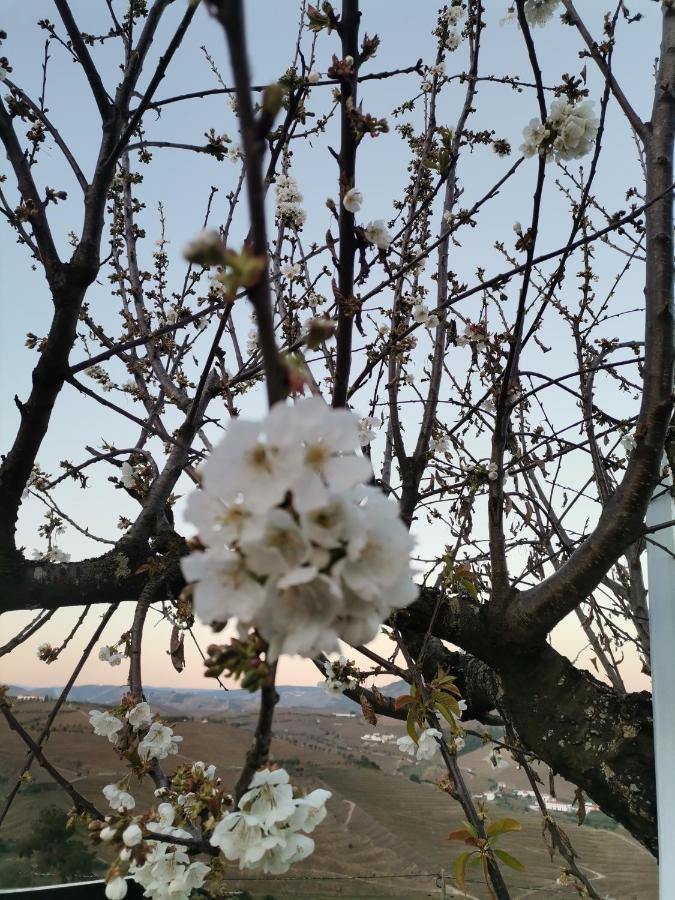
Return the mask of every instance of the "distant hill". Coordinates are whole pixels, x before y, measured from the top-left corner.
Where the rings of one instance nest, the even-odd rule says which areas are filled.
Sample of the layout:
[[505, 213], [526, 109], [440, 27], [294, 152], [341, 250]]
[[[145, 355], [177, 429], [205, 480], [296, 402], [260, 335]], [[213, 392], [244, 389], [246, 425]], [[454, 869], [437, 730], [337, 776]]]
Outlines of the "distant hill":
[[[149, 703], [171, 714], [192, 716], [217, 714], [221, 712], [248, 712], [257, 707], [259, 702], [257, 695], [238, 689], [226, 691], [219, 689], [180, 689], [146, 686], [144, 690]], [[333, 712], [358, 711], [354, 703], [340, 695], [329, 694], [320, 686], [278, 685], [281, 707], [299, 709], [305, 708]], [[76, 685], [70, 690], [69, 699], [76, 702], [113, 706], [117, 704], [127, 689], [126, 685]], [[30, 696], [54, 698], [60, 694], [62, 687], [27, 687], [9, 686], [9, 695], [14, 696]], [[391, 685], [391, 693], [398, 694], [398, 683]]]

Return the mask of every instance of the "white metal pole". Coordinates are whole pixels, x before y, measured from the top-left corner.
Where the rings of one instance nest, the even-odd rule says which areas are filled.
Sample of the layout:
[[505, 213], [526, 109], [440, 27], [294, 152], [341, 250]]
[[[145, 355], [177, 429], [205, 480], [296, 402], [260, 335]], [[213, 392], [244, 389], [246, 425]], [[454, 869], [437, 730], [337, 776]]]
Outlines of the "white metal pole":
[[[650, 534], [647, 545], [648, 571], [648, 600], [650, 623], [651, 662], [659, 851], [659, 900], [675, 900], [675, 612], [675, 528], [667, 527]], [[675, 519], [675, 504], [669, 490], [661, 486], [656, 490], [648, 509], [647, 526], [655, 526]]]

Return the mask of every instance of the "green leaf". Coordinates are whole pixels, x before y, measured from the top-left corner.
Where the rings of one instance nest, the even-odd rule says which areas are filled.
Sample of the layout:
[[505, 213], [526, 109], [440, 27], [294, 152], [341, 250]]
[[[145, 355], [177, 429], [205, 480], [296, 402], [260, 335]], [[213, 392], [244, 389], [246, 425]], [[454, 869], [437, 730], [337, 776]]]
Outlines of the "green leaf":
[[471, 854], [470, 852], [466, 851], [458, 856], [454, 864], [454, 876], [461, 891], [466, 894], [466, 888], [464, 879], [466, 866]]
[[418, 743], [418, 738], [417, 733], [415, 727], [415, 723], [414, 710], [410, 709], [407, 716], [406, 725], [407, 733], [416, 744]]
[[524, 864], [507, 852], [498, 848], [494, 848], [493, 851], [495, 855], [505, 864], [515, 870], [521, 872], [527, 871]]
[[416, 702], [416, 697], [412, 695], [403, 695], [396, 698], [395, 703], [395, 709], [399, 710], [404, 706]]
[[454, 726], [454, 718], [451, 711], [447, 709], [445, 705], [440, 703], [436, 703], [436, 707], [441, 714], [451, 726]]
[[462, 712], [456, 699], [448, 694], [443, 694], [441, 700], [435, 702], [439, 709], [445, 707], [458, 719], [460, 719]]
[[477, 829], [473, 825], [466, 821], [461, 822], [464, 826], [470, 833], [473, 837], [477, 838], [479, 837]]
[[518, 831], [522, 830], [522, 824], [513, 818], [504, 818], [495, 821], [487, 828], [486, 833], [488, 837], [495, 837], [508, 832]]

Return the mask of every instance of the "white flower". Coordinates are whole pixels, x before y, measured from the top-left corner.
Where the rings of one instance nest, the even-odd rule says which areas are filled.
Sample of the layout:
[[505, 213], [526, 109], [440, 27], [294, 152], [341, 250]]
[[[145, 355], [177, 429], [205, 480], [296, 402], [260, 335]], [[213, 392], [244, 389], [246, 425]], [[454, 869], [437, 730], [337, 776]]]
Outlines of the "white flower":
[[[201, 862], [190, 863], [190, 858], [180, 846], [169, 849], [169, 844], [156, 842], [147, 843], [148, 851], [144, 864], [139, 866], [132, 859], [129, 870], [134, 880], [145, 889], [144, 895], [155, 900], [188, 900], [194, 889], [201, 887], [209, 871], [209, 866]], [[172, 829], [172, 834], [183, 837], [190, 837], [188, 833], [179, 829]]]
[[559, 4], [560, 0], [525, 0], [524, 9], [525, 17], [530, 25], [543, 27], [554, 15]]
[[524, 157], [529, 158], [538, 153], [543, 140], [549, 133], [545, 127], [538, 118], [533, 118], [523, 130], [523, 143], [519, 148]]
[[104, 644], [99, 650], [99, 660], [107, 662], [112, 666], [119, 666], [123, 658], [123, 654], [116, 651], [115, 648]]
[[204, 762], [198, 761], [192, 765], [191, 773], [195, 777], [201, 777], [207, 780], [214, 780], [216, 769], [215, 765], [206, 766]]
[[327, 693], [331, 695], [335, 695], [340, 694], [347, 690], [352, 690], [355, 686], [355, 682], [346, 682], [329, 676], [324, 682], [320, 682], [320, 686], [323, 686]]
[[267, 769], [256, 773], [251, 782], [249, 789], [241, 798], [238, 805], [248, 821], [259, 825], [268, 832], [273, 825], [288, 818], [294, 812], [293, 791], [288, 774], [284, 769], [272, 770]]
[[375, 244], [379, 249], [386, 250], [390, 246], [392, 238], [383, 220], [373, 220], [368, 223], [365, 229], [365, 235], [367, 240], [371, 243]]
[[410, 373], [405, 373], [403, 376], [403, 381], [405, 385], [412, 386], [415, 382], [415, 378], [414, 374]]
[[197, 527], [199, 536], [202, 542], [207, 545], [229, 546], [236, 540], [254, 540], [260, 537], [264, 528], [264, 518], [257, 516], [242, 503], [235, 500], [229, 502], [206, 490], [193, 492], [187, 499], [185, 517]]
[[108, 784], [103, 789], [103, 793], [112, 809], [119, 811], [132, 810], [135, 806], [135, 798], [129, 793], [121, 789], [116, 784]]
[[372, 417], [364, 417], [359, 419], [358, 426], [358, 431], [359, 443], [361, 447], [369, 445], [376, 436], [376, 431], [373, 429], [378, 429], [381, 427], [381, 423], [379, 419]]
[[416, 743], [407, 735], [397, 740], [398, 749], [411, 756], [415, 757], [419, 761], [425, 761], [429, 760], [434, 756], [438, 749], [438, 744], [435, 738], [441, 738], [442, 734], [438, 729], [432, 728], [426, 728], [420, 734]]
[[98, 833], [100, 838], [103, 842], [107, 843], [113, 840], [117, 832], [117, 829], [108, 825], [101, 829]]
[[631, 453], [637, 446], [635, 438], [632, 434], [626, 434], [619, 440], [627, 453]]
[[[299, 469], [298, 460], [291, 453], [281, 453], [278, 445], [272, 440], [267, 439], [261, 424], [235, 418], [230, 425], [223, 441], [215, 446], [201, 470], [203, 490], [226, 503], [234, 504], [243, 493], [245, 508], [253, 513], [265, 512], [282, 501]], [[275, 411], [275, 406], [265, 425], [270, 422]], [[284, 417], [276, 413], [275, 421]]]
[[546, 123], [542, 125], [539, 119], [532, 119], [523, 132], [524, 142], [519, 148], [525, 157], [530, 157], [538, 153], [547, 159], [568, 160], [581, 158], [589, 152], [598, 132], [599, 120], [595, 115], [593, 108], [593, 101], [587, 100], [574, 104], [565, 99], [560, 98], [553, 101]]
[[243, 151], [240, 144], [234, 143], [226, 150], [226, 155], [229, 160], [236, 162], [243, 158]]
[[172, 825], [175, 817], [176, 811], [172, 804], [167, 802], [157, 805], [157, 812], [159, 816], [159, 824], [163, 830]]
[[363, 518], [356, 506], [341, 497], [335, 497], [325, 506], [308, 512], [301, 515], [301, 520], [303, 532], [311, 542], [321, 548], [330, 549], [336, 549], [344, 545], [349, 546], [357, 542], [363, 541], [365, 537], [365, 528], [363, 524]]
[[306, 218], [306, 214], [301, 205], [303, 197], [294, 178], [286, 174], [282, 174], [277, 177], [275, 188], [276, 196], [276, 215], [279, 220], [292, 227], [301, 228]]
[[132, 823], [123, 831], [122, 836], [123, 843], [128, 847], [133, 847], [140, 843], [143, 839], [142, 829], [136, 824]]
[[448, 35], [446, 39], [445, 46], [448, 51], [453, 52], [459, 47], [461, 40], [461, 34], [457, 29], [451, 29], [448, 31]]
[[210, 844], [219, 848], [227, 860], [239, 860], [240, 868], [250, 868], [258, 864], [267, 850], [284, 843], [284, 838], [278, 834], [273, 835], [265, 834], [260, 826], [240, 811], [235, 811], [227, 815], [217, 823], [210, 838]]
[[195, 553], [181, 558], [181, 567], [187, 582], [197, 581], [194, 590], [194, 610], [204, 623], [223, 623], [233, 616], [249, 621], [254, 618], [262, 607], [265, 599], [265, 589], [249, 570], [245, 559], [237, 553], [229, 550], [208, 550], [202, 553]]
[[109, 737], [108, 738], [111, 743], [116, 743], [117, 737], [117, 732], [121, 730], [123, 726], [123, 722], [119, 719], [105, 711], [91, 710], [89, 714], [90, 723], [96, 735]]
[[321, 74], [317, 71], [313, 70], [308, 73], [307, 79], [309, 84], [314, 85], [318, 84], [321, 78]]
[[364, 502], [362, 508], [367, 533], [365, 541], [350, 551], [341, 570], [342, 579], [354, 593], [366, 599], [373, 599], [388, 588], [392, 587], [404, 567], [407, 568], [409, 558], [414, 542], [407, 530], [401, 526], [396, 505], [387, 500], [376, 488], [365, 487], [358, 490]]
[[235, 618], [241, 627], [255, 627], [269, 644], [268, 656], [271, 660], [286, 652], [312, 656], [338, 648], [338, 639], [361, 643], [375, 637], [381, 622], [396, 608], [413, 602], [417, 590], [410, 576], [410, 536], [398, 518], [397, 507], [378, 490], [363, 484], [373, 475], [369, 460], [358, 453], [364, 430], [352, 412], [327, 406], [320, 397], [307, 397], [291, 405], [276, 404], [262, 423], [234, 422], [221, 445], [216, 446], [203, 467], [202, 491], [188, 502], [188, 516], [199, 525], [200, 538], [209, 549], [182, 558], [183, 574], [194, 586], [195, 609], [202, 621], [222, 623]]
[[487, 475], [489, 480], [495, 482], [498, 478], [498, 467], [496, 462], [490, 462], [487, 467]]
[[346, 210], [352, 214], [357, 212], [360, 210], [363, 200], [363, 193], [355, 187], [353, 187], [346, 192], [343, 199], [343, 205]]
[[443, 434], [442, 436], [431, 440], [430, 442], [429, 449], [430, 453], [434, 454], [439, 453], [447, 453], [451, 447], [449, 438]]
[[475, 344], [478, 350], [484, 350], [487, 344], [487, 335], [485, 331], [478, 326], [468, 323], [465, 327], [463, 334], [458, 336], [456, 341], [458, 346], [463, 346]]
[[238, 860], [240, 869], [251, 869], [271, 874], [280, 874], [287, 871], [293, 863], [307, 857], [314, 850], [314, 842], [298, 832], [310, 833], [326, 817], [325, 805], [331, 794], [319, 788], [303, 798], [295, 798], [285, 770], [266, 770], [256, 773], [249, 789], [240, 800], [238, 810], [227, 815], [215, 826], [210, 839], [211, 845], [219, 847], [227, 860]]
[[290, 279], [297, 278], [301, 275], [302, 271], [302, 267], [298, 264], [287, 264], [282, 270], [282, 274], [286, 277]]
[[450, 25], [456, 25], [464, 18], [464, 10], [461, 5], [453, 5], [447, 6], [445, 11], [446, 19]]
[[124, 487], [131, 489], [135, 488], [137, 485], [137, 481], [134, 469], [129, 462], [123, 462], [121, 469], [120, 480]]
[[201, 887], [210, 871], [210, 867], [206, 864], [200, 861], [195, 861], [183, 868], [169, 884], [169, 894], [170, 898], [178, 900], [182, 898], [186, 900], [192, 896], [192, 891]]
[[404, 753], [413, 757], [414, 757], [416, 753], [417, 745], [413, 739], [408, 735], [406, 735], [397, 739], [397, 745], [399, 750]]
[[279, 592], [271, 588], [267, 603], [261, 613], [257, 628], [269, 644], [268, 657], [275, 660], [282, 654], [300, 654], [311, 658], [321, 652], [336, 650], [338, 646], [337, 634], [333, 624], [342, 611], [342, 596], [339, 584], [327, 576], [319, 574], [310, 581], [289, 586]]
[[162, 759], [170, 755], [175, 755], [178, 751], [178, 744], [182, 741], [182, 737], [176, 736], [171, 728], [159, 722], [154, 722], [150, 727], [148, 732], [138, 746], [138, 753], [141, 759], [146, 760], [151, 758]]
[[589, 152], [597, 134], [600, 120], [595, 116], [592, 100], [585, 100], [579, 103], [571, 104], [565, 99], [557, 99], [552, 102], [547, 122], [547, 126], [556, 136], [553, 143], [553, 151], [556, 159], [569, 160], [581, 158]]
[[446, 68], [445, 67], [445, 63], [441, 61], [441, 62], [431, 66], [429, 70], [430, 74], [431, 74], [440, 78], [445, 75]]
[[419, 324], [422, 324], [429, 328], [434, 328], [438, 326], [439, 322], [438, 316], [430, 313], [429, 309], [424, 305], [417, 305], [413, 314], [414, 321]]
[[289, 437], [293, 443], [301, 442], [301, 468], [290, 486], [293, 492], [295, 508], [301, 512], [316, 509], [326, 504], [329, 498], [328, 491], [340, 493], [370, 478], [372, 471], [370, 463], [366, 458], [353, 452], [359, 447], [358, 420], [353, 413], [342, 409], [332, 409], [319, 397], [309, 397], [299, 401], [290, 409], [279, 404], [272, 409], [269, 419], [276, 419], [273, 426], [286, 445], [285, 457], [292, 453]]
[[119, 876], [112, 879], [106, 883], [105, 892], [105, 897], [109, 900], [122, 900], [127, 894], [127, 884], [125, 879]]
[[344, 57], [344, 62], [347, 66], [351, 66], [354, 64], [354, 60], [353, 56], [349, 55], [348, 55]]
[[307, 858], [313, 852], [315, 845], [312, 839], [301, 834], [289, 833], [283, 843], [273, 847], [264, 854], [256, 868], [265, 873], [276, 875], [286, 873], [292, 864]]
[[427, 728], [420, 734], [417, 751], [417, 759], [426, 761], [431, 759], [438, 750], [438, 743], [436, 738], [441, 738], [442, 734], [439, 730], [432, 728]]
[[138, 731], [150, 725], [152, 721], [153, 717], [149, 704], [146, 702], [141, 702], [128, 711], [126, 715], [127, 720], [130, 724], [134, 731]]

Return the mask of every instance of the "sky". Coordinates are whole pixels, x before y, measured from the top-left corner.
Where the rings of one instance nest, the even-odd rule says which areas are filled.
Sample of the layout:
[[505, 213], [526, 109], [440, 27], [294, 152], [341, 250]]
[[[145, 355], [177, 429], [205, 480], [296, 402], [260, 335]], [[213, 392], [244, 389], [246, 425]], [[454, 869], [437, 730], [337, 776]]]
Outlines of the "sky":
[[[9, 447], [18, 421], [13, 396], [26, 397], [36, 354], [24, 346], [26, 332], [44, 335], [51, 313], [46, 285], [4, 223], [0, 223], [0, 334], [0, 448]], [[159, 148], [143, 172], [144, 226], [148, 234], [146, 254], [151, 253], [159, 233], [158, 202], [163, 204], [168, 239], [175, 252], [201, 228], [209, 186], [217, 186], [213, 218], [222, 220], [239, 171], [236, 164]], [[381, 36], [381, 45], [369, 71], [393, 70], [433, 56], [436, 3], [411, 4], [405, 0], [365, 0], [361, 31]], [[39, 464], [53, 473], [61, 460], [81, 461], [84, 447], [114, 439], [116, 446], [134, 446], [136, 429], [105, 411], [65, 386], [56, 406], [55, 422], [40, 451]], [[80, 68], [53, 47], [47, 77], [48, 114], [73, 149], [84, 171], [90, 173], [96, 157], [95, 110]], [[469, 280], [479, 265], [491, 273], [505, 267], [493, 247], [495, 239], [512, 240], [512, 222], [527, 219], [534, 177], [533, 167], [524, 165], [486, 212], [475, 235], [467, 234], [452, 260], [453, 268]], [[298, 6], [295, 0], [246, 0], [252, 81], [261, 85], [278, 79], [289, 63], [297, 29]], [[93, 605], [82, 631], [54, 665], [46, 666], [36, 659], [36, 647], [45, 638], [55, 645], [68, 633], [80, 610], [59, 611], [46, 630], [0, 661], [0, 681], [33, 686], [63, 684], [103, 610]], [[0, 25], [10, 35], [2, 48], [13, 68], [10, 78], [35, 98], [40, 92], [44, 35], [35, 22], [57, 16], [48, 0], [3, 0]], [[358, 160], [358, 183], [364, 194], [363, 220], [389, 218], [405, 184], [406, 147], [393, 131], [361, 145]], [[218, 85], [201, 46], [206, 47], [228, 84], [230, 71], [221, 31], [202, 8], [156, 95], [161, 98]], [[619, 41], [613, 69], [642, 118], [649, 117], [651, 64], [658, 51], [658, 4], [637, 0], [630, 9], [645, 14]], [[306, 241], [321, 240], [331, 220], [324, 200], [336, 194], [336, 170], [327, 145], [338, 141], [334, 120], [328, 126], [328, 137], [294, 149], [293, 170], [300, 183], [307, 212]], [[147, 118], [147, 138], [202, 143], [204, 132], [212, 127], [237, 139], [235, 121], [227, 100], [219, 98], [164, 107], [161, 116]], [[640, 179], [635, 147], [614, 104], [610, 105], [605, 159], [593, 192], [611, 210], [625, 206], [624, 189]], [[483, 83], [479, 89], [472, 129], [491, 128], [517, 148], [524, 125], [537, 113], [535, 98], [528, 91], [515, 95], [503, 85]], [[57, 496], [65, 509], [85, 518], [92, 533], [115, 540], [117, 515], [133, 515], [134, 503], [113, 487], [102, 469], [85, 495], [68, 482]], [[207, 688], [197, 650], [187, 638], [187, 669], [180, 675], [172, 669], [167, 653], [170, 628], [151, 612], [146, 630], [144, 676], [145, 684]], [[482, 53], [487, 70], [500, 75], [529, 75], [516, 25], [499, 23], [508, 5], [500, 0], [490, 0]], [[81, 204], [77, 187], [57, 148], [47, 141], [37, 170], [39, 183], [68, 191], [68, 200], [50, 211], [59, 249], [66, 255], [69, 232], [80, 226]], [[547, 84], [557, 82], [563, 72], [580, 72], [579, 41], [574, 31], [556, 22], [534, 32]], [[407, 97], [418, 93], [418, 75], [362, 83], [359, 91], [366, 110], [397, 123], [391, 111]], [[480, 148], [462, 163], [460, 173], [468, 207], [511, 164]], [[542, 251], [562, 245], [567, 227], [559, 195], [546, 195]], [[103, 272], [87, 298], [101, 323], [114, 334], [118, 311]], [[96, 34], [108, 29], [105, 4], [75, 0], [71, 5], [81, 30]], [[29, 501], [22, 507], [18, 537], [29, 553], [41, 547], [35, 536], [44, 510]], [[319, 675], [308, 661], [283, 659], [279, 683], [314, 684]], [[124, 668], [112, 669], [92, 656], [79, 678], [80, 683], [124, 681]], [[565, 340], [551, 325], [547, 373], [570, 371]], [[616, 301], [620, 309], [639, 308], [642, 288], [638, 271], [626, 274]], [[70, 528], [61, 544], [75, 559], [97, 554], [100, 548]], [[555, 643], [573, 658], [582, 647], [575, 624], [569, 620], [556, 629]], [[117, 82], [117, 57], [107, 45], [92, 51], [110, 90]], [[159, 32], [152, 58], [161, 54], [184, 7], [184, 0], [175, 0]], [[442, 92], [438, 121], [455, 122], [461, 100], [461, 88], [456, 85]], [[579, 0], [577, 6], [593, 34], [600, 35], [605, 4], [594, 0]], [[420, 523], [416, 529], [420, 556], [433, 555], [443, 543], [438, 530]], [[324, 73], [337, 46], [335, 36], [323, 35], [317, 41], [315, 68]], [[122, 606], [105, 631], [105, 640], [113, 643], [130, 624], [131, 604]], [[10, 637], [32, 617], [14, 612], [0, 617], [0, 634]], [[637, 689], [647, 686], [634, 660], [626, 661], [628, 683]], [[572, 414], [573, 402], [560, 392], [551, 399], [560, 415]], [[615, 270], [600, 250], [596, 266], [608, 284]], [[465, 48], [447, 62], [448, 73], [462, 71]], [[210, 630], [198, 624], [194, 633], [203, 648], [212, 640]], [[588, 63], [588, 86], [597, 101], [599, 80]], [[619, 337], [633, 336], [629, 318], [616, 329]], [[70, 359], [86, 359], [86, 347], [78, 342]], [[235, 221], [234, 238], [242, 238], [247, 223]], [[314, 109], [328, 109], [328, 87]], [[252, 400], [251, 412], [260, 415], [259, 401]], [[13, 197], [10, 174], [6, 193]], [[10, 173], [3, 157], [0, 171]], [[125, 376], [111, 365], [111, 375]]]

